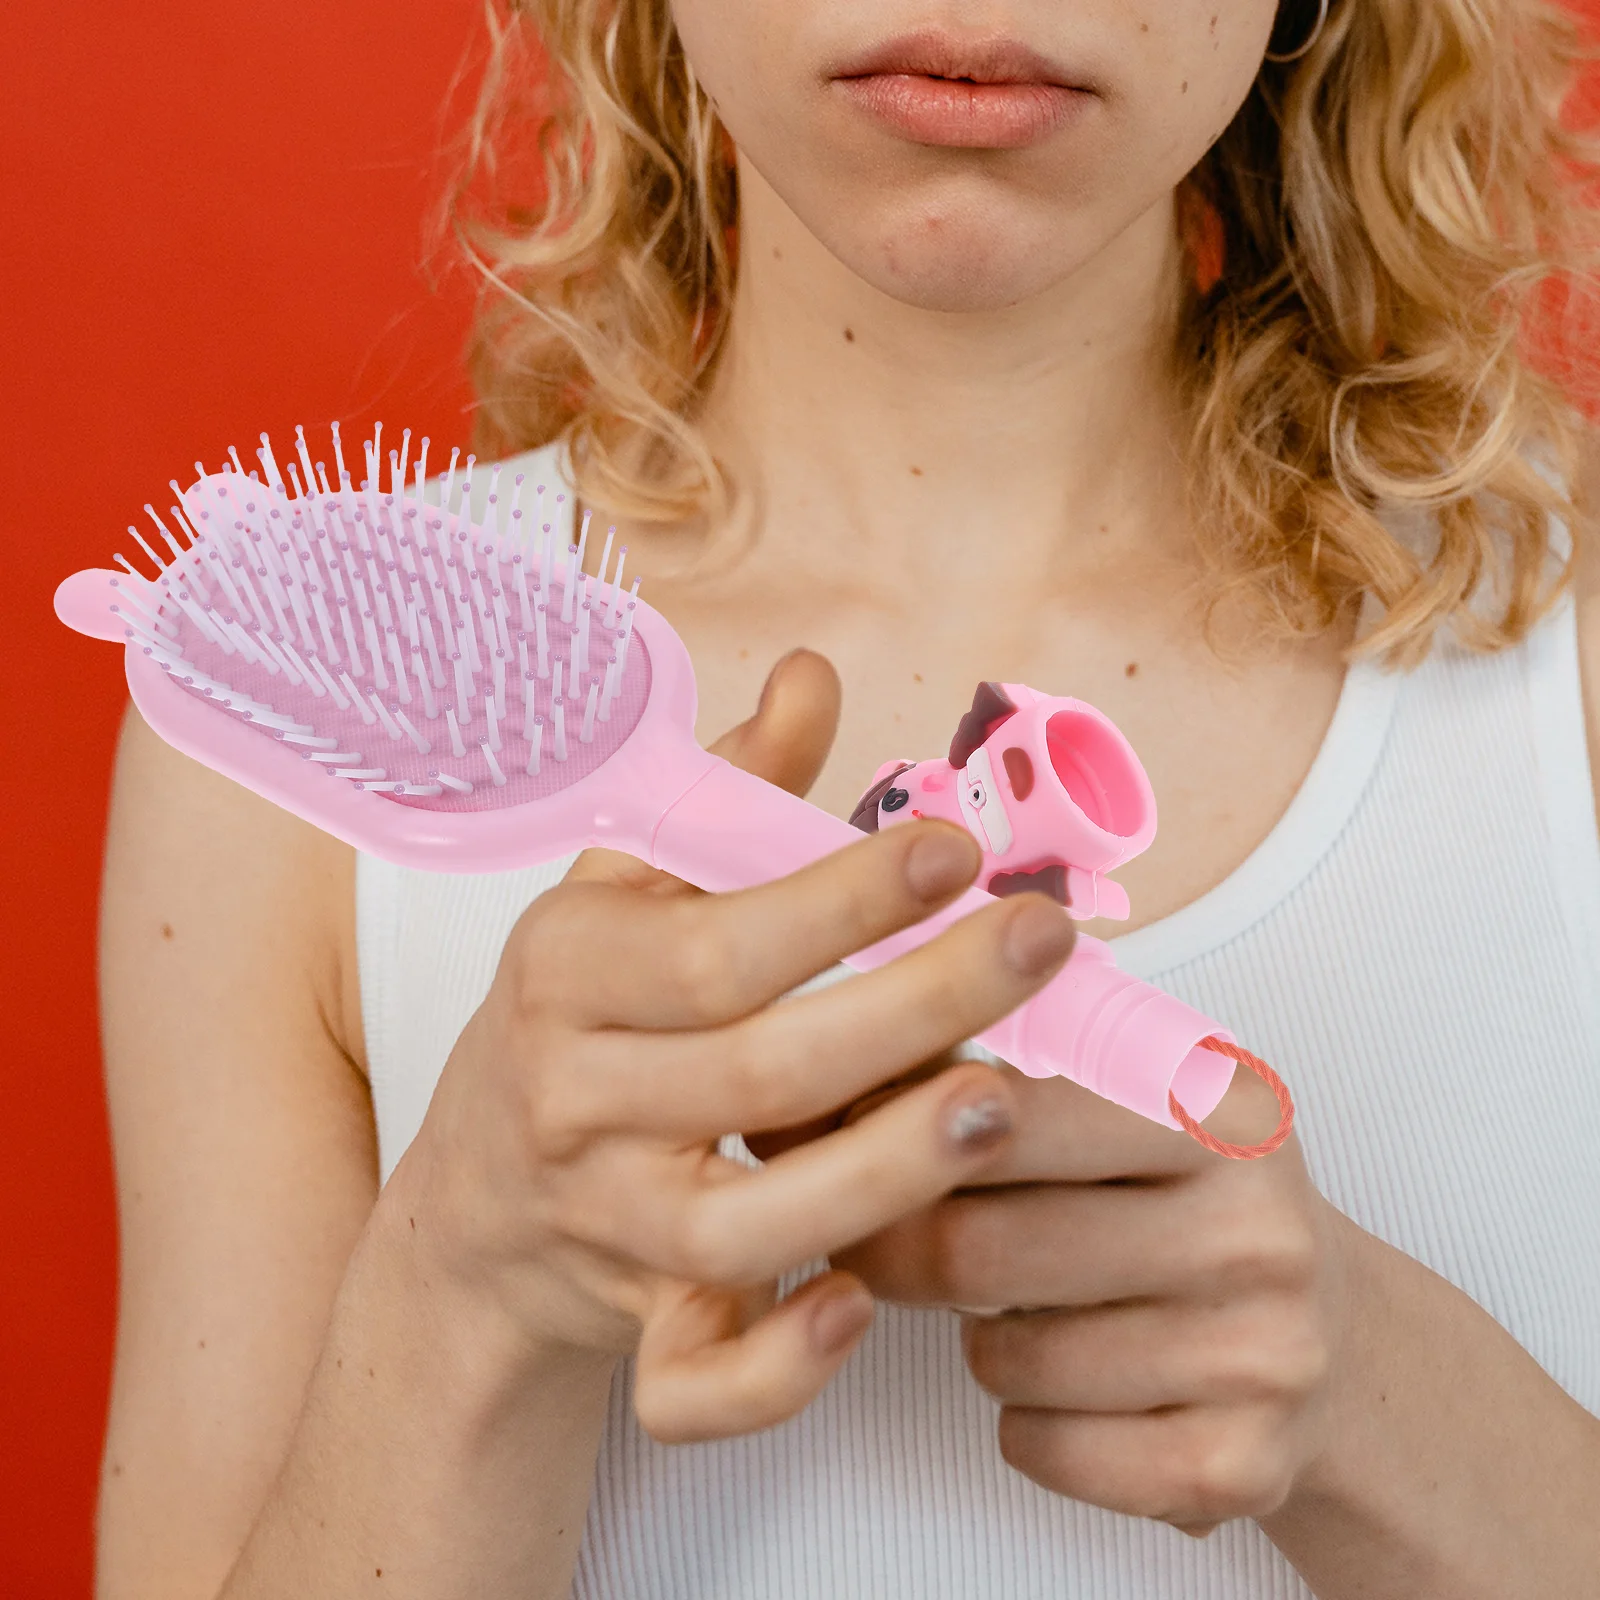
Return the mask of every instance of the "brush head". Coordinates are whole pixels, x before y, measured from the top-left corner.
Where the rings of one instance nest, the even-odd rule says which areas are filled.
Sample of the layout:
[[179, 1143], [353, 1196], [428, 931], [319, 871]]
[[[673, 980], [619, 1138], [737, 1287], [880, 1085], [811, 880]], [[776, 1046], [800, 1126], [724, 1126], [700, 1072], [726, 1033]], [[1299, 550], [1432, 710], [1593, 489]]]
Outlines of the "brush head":
[[[693, 747], [693, 684], [681, 643], [621, 580], [626, 549], [610, 567], [611, 538], [597, 576], [583, 574], [589, 520], [572, 544], [565, 496], [493, 467], [483, 520], [471, 517], [472, 457], [457, 488], [456, 454], [435, 502], [427, 494], [425, 439], [407, 492], [410, 433], [390, 456], [388, 488], [380, 468], [381, 430], [366, 444], [366, 475], [358, 488], [347, 471], [335, 426], [338, 489], [312, 458], [301, 430], [285, 477], [263, 434], [259, 470], [246, 471], [238, 458], [177, 494], [170, 525], [146, 506], [165, 554], [131, 528], [155, 571], [81, 572], [60, 587], [56, 610], [74, 628], [127, 644], [129, 684], [146, 718], [174, 744], [365, 849], [439, 866], [438, 847], [502, 840], [492, 865], [504, 865], [504, 827], [471, 828], [472, 817], [518, 811], [545, 817], [556, 798], [585, 785], [650, 723], [671, 722], [671, 737]], [[587, 841], [569, 836], [593, 793], [549, 837], [518, 849], [519, 864]], [[457, 870], [489, 870], [455, 855], [444, 863]], [[657, 697], [663, 655], [670, 694]]]

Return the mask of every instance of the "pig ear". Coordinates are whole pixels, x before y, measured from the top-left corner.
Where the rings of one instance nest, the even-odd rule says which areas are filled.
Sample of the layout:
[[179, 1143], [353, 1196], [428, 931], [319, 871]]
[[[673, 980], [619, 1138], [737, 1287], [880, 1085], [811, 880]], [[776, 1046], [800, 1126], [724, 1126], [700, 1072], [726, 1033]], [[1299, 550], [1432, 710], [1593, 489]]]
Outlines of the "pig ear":
[[951, 766], [959, 770], [965, 767], [973, 752], [986, 742], [996, 727], [1017, 713], [1018, 708], [998, 682], [982, 682], [976, 689], [971, 708], [959, 724], [949, 749], [948, 759]]

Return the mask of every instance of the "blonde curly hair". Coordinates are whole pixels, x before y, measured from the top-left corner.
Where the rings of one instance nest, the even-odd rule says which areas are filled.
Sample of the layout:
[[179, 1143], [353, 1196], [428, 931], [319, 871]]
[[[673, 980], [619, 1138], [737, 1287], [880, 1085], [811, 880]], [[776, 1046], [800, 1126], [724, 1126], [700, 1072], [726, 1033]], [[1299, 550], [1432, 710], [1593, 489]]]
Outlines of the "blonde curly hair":
[[[1551, 580], [1549, 517], [1582, 526], [1571, 492], [1590, 430], [1581, 409], [1533, 348], [1529, 329], [1594, 277], [1596, 151], [1560, 114], [1584, 46], [1575, 18], [1549, 0], [1335, 0], [1315, 47], [1297, 62], [1265, 65], [1243, 108], [1177, 192], [1178, 223], [1196, 265], [1182, 305], [1175, 371], [1192, 420], [1188, 463], [1200, 546], [1214, 580], [1211, 607], [1230, 594], [1256, 604], [1268, 638], [1315, 637], [1370, 592], [1384, 617], [1354, 649], [1403, 667], [1422, 659], [1445, 623], [1469, 649], [1495, 650], [1520, 640], [1568, 584], [1571, 560]], [[737, 184], [725, 134], [680, 45], [666, 0], [486, 0], [491, 49], [451, 206], [457, 233], [484, 281], [470, 359], [480, 399], [476, 443], [498, 453], [563, 441], [582, 497], [647, 521], [679, 521], [725, 503], [726, 482], [695, 428], [694, 415], [721, 348], [736, 279]]]

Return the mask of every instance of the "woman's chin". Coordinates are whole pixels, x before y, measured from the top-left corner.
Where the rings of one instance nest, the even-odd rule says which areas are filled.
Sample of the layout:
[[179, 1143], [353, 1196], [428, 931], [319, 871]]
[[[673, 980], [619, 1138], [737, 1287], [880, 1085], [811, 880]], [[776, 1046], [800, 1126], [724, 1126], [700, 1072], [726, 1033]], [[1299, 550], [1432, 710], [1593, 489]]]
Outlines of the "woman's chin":
[[1074, 262], [1060, 262], [999, 244], [992, 238], [944, 238], [934, 241], [892, 235], [881, 239], [854, 240], [833, 249], [840, 262], [881, 294], [908, 306], [927, 311], [973, 314], [1005, 310], [1044, 293], [1072, 271]]

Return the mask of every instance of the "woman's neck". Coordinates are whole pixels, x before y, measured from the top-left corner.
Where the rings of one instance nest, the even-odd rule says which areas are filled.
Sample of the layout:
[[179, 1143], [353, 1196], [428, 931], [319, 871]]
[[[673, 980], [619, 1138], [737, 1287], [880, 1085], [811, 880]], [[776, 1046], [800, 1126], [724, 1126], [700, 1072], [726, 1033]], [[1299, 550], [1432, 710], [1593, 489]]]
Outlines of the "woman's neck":
[[729, 541], [765, 566], [835, 569], [845, 561], [863, 582], [1055, 586], [1113, 563], [1176, 556], [1187, 542], [1170, 353], [1180, 263], [1170, 205], [1156, 207], [1048, 296], [986, 314], [921, 311], [875, 291], [843, 267], [748, 167], [742, 173], [740, 284], [727, 344], [700, 422], [713, 448], [729, 464], [740, 490]]

